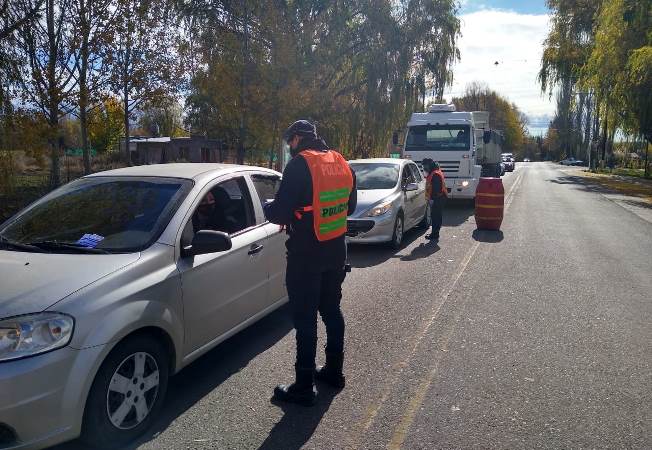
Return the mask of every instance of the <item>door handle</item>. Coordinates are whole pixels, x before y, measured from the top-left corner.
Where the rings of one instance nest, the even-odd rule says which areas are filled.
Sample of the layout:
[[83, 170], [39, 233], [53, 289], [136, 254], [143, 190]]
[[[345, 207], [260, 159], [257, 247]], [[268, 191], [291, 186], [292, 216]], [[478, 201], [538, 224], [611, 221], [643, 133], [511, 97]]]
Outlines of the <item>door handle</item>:
[[258, 253], [263, 250], [263, 245], [259, 244], [252, 244], [249, 251], [248, 252], [249, 255], [253, 255]]

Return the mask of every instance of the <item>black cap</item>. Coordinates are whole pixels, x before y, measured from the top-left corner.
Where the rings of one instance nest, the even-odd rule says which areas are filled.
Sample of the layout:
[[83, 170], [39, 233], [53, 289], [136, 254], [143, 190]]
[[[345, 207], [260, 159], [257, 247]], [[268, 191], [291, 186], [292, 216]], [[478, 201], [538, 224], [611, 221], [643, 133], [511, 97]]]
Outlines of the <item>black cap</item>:
[[306, 120], [298, 120], [289, 126], [283, 134], [283, 138], [286, 142], [292, 139], [296, 135], [304, 137], [317, 138], [317, 134], [315, 125], [310, 122]]

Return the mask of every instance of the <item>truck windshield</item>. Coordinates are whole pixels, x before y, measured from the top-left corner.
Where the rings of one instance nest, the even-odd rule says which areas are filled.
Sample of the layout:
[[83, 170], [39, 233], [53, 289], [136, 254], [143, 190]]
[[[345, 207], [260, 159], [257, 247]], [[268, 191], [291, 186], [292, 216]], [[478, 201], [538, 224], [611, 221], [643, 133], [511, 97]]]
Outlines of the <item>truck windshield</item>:
[[421, 126], [414, 126], [409, 128], [406, 144], [406, 150], [413, 151], [445, 151], [449, 150], [454, 151], [462, 151], [470, 149], [470, 131], [469, 126], [463, 125], [425, 125]]

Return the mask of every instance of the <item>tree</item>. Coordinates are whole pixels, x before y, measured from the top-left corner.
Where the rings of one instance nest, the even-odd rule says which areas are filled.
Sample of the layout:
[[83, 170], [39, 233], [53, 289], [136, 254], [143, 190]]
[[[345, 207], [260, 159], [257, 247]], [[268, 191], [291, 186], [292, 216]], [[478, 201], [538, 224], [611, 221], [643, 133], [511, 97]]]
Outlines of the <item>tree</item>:
[[518, 157], [522, 157], [523, 149], [526, 139], [526, 128], [527, 120], [525, 115], [519, 111], [518, 107], [496, 92], [490, 89], [488, 85], [478, 82], [468, 84], [462, 97], [452, 99], [458, 110], [469, 111], [487, 111], [491, 114], [489, 121], [492, 129], [501, 130], [505, 136], [504, 150], [510, 152], [515, 153]]
[[109, 152], [119, 147], [120, 139], [123, 132], [123, 121], [124, 115], [120, 100], [114, 97], [109, 97], [102, 102], [101, 106], [90, 111], [88, 117], [88, 135], [90, 144], [97, 152], [104, 153]]
[[280, 130], [299, 117], [315, 120], [327, 142], [351, 156], [383, 154], [393, 130], [405, 124], [408, 115], [423, 104], [426, 82], [438, 93], [451, 81], [450, 67], [457, 54], [456, 39], [460, 29], [456, 14], [456, 2], [444, 0], [426, 2], [422, 0], [341, 2], [336, 0], [293, 2], [239, 0], [231, 2], [223, 1], [196, 0], [185, 5], [184, 13], [199, 31], [191, 45], [199, 56], [190, 85], [187, 124], [196, 131], [226, 140], [231, 148], [239, 148], [239, 158], [245, 152], [265, 150], [272, 157], [279, 142]]
[[[541, 69], [538, 76], [543, 92], [547, 92], [552, 96], [556, 88], [558, 136], [562, 147], [566, 148], [568, 156], [579, 151], [582, 146], [582, 128], [589, 133], [584, 133], [584, 146], [588, 145], [591, 127], [592, 103], [587, 101], [587, 93], [578, 88], [583, 69], [591, 53], [594, 43], [594, 27], [596, 15], [603, 0], [547, 0], [548, 6], [552, 10], [551, 29], [545, 42]], [[579, 103], [574, 101], [579, 95]]]
[[14, 67], [18, 74], [24, 102], [37, 108], [46, 116], [49, 127], [48, 139], [51, 158], [51, 184], [57, 187], [60, 183], [60, 166], [59, 162], [60, 138], [59, 120], [72, 110], [73, 97], [77, 84], [72, 73], [77, 62], [71, 45], [74, 40], [74, 28], [69, 20], [71, 4], [70, 0], [44, 0], [44, 21], [34, 16], [20, 29], [17, 38], [17, 60], [26, 64]]
[[124, 115], [124, 129], [127, 158], [130, 164], [129, 140], [130, 136], [130, 120], [134, 112], [145, 102], [169, 96], [183, 87], [179, 84], [182, 80], [177, 48], [178, 42], [173, 12], [164, 0], [119, 0], [117, 4], [117, 16], [121, 18], [115, 26], [114, 39], [106, 57], [111, 77], [109, 82], [112, 91], [120, 97]]
[[116, 11], [113, 0], [73, 0], [71, 8], [74, 25], [78, 31], [76, 44], [78, 62], [75, 68], [75, 77], [78, 84], [77, 107], [76, 113], [79, 117], [80, 121], [81, 147], [83, 152], [84, 170], [86, 174], [91, 172], [88, 132], [89, 122], [88, 115], [90, 110], [101, 105], [102, 96], [109, 80], [105, 60], [107, 48], [113, 37], [112, 30], [116, 24]]
[[142, 114], [139, 120], [140, 127], [149, 131], [151, 135], [176, 137], [184, 134], [182, 112], [181, 106], [177, 100], [173, 98], [165, 98], [152, 102], [148, 102], [142, 108]]

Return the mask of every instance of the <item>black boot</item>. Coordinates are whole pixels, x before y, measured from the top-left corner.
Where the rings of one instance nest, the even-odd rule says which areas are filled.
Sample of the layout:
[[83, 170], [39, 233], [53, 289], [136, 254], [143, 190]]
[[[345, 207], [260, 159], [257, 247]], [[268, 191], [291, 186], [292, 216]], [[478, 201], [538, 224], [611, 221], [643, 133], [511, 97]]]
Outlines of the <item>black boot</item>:
[[345, 387], [345, 378], [342, 372], [343, 366], [343, 353], [334, 353], [326, 352], [326, 364], [317, 368], [315, 375], [315, 379], [325, 383], [335, 388], [341, 389]]
[[296, 376], [296, 382], [290, 385], [278, 385], [274, 390], [274, 394], [271, 400], [298, 404], [304, 406], [311, 406], [315, 404], [317, 396], [317, 391], [314, 384], [314, 369], [295, 368]]

